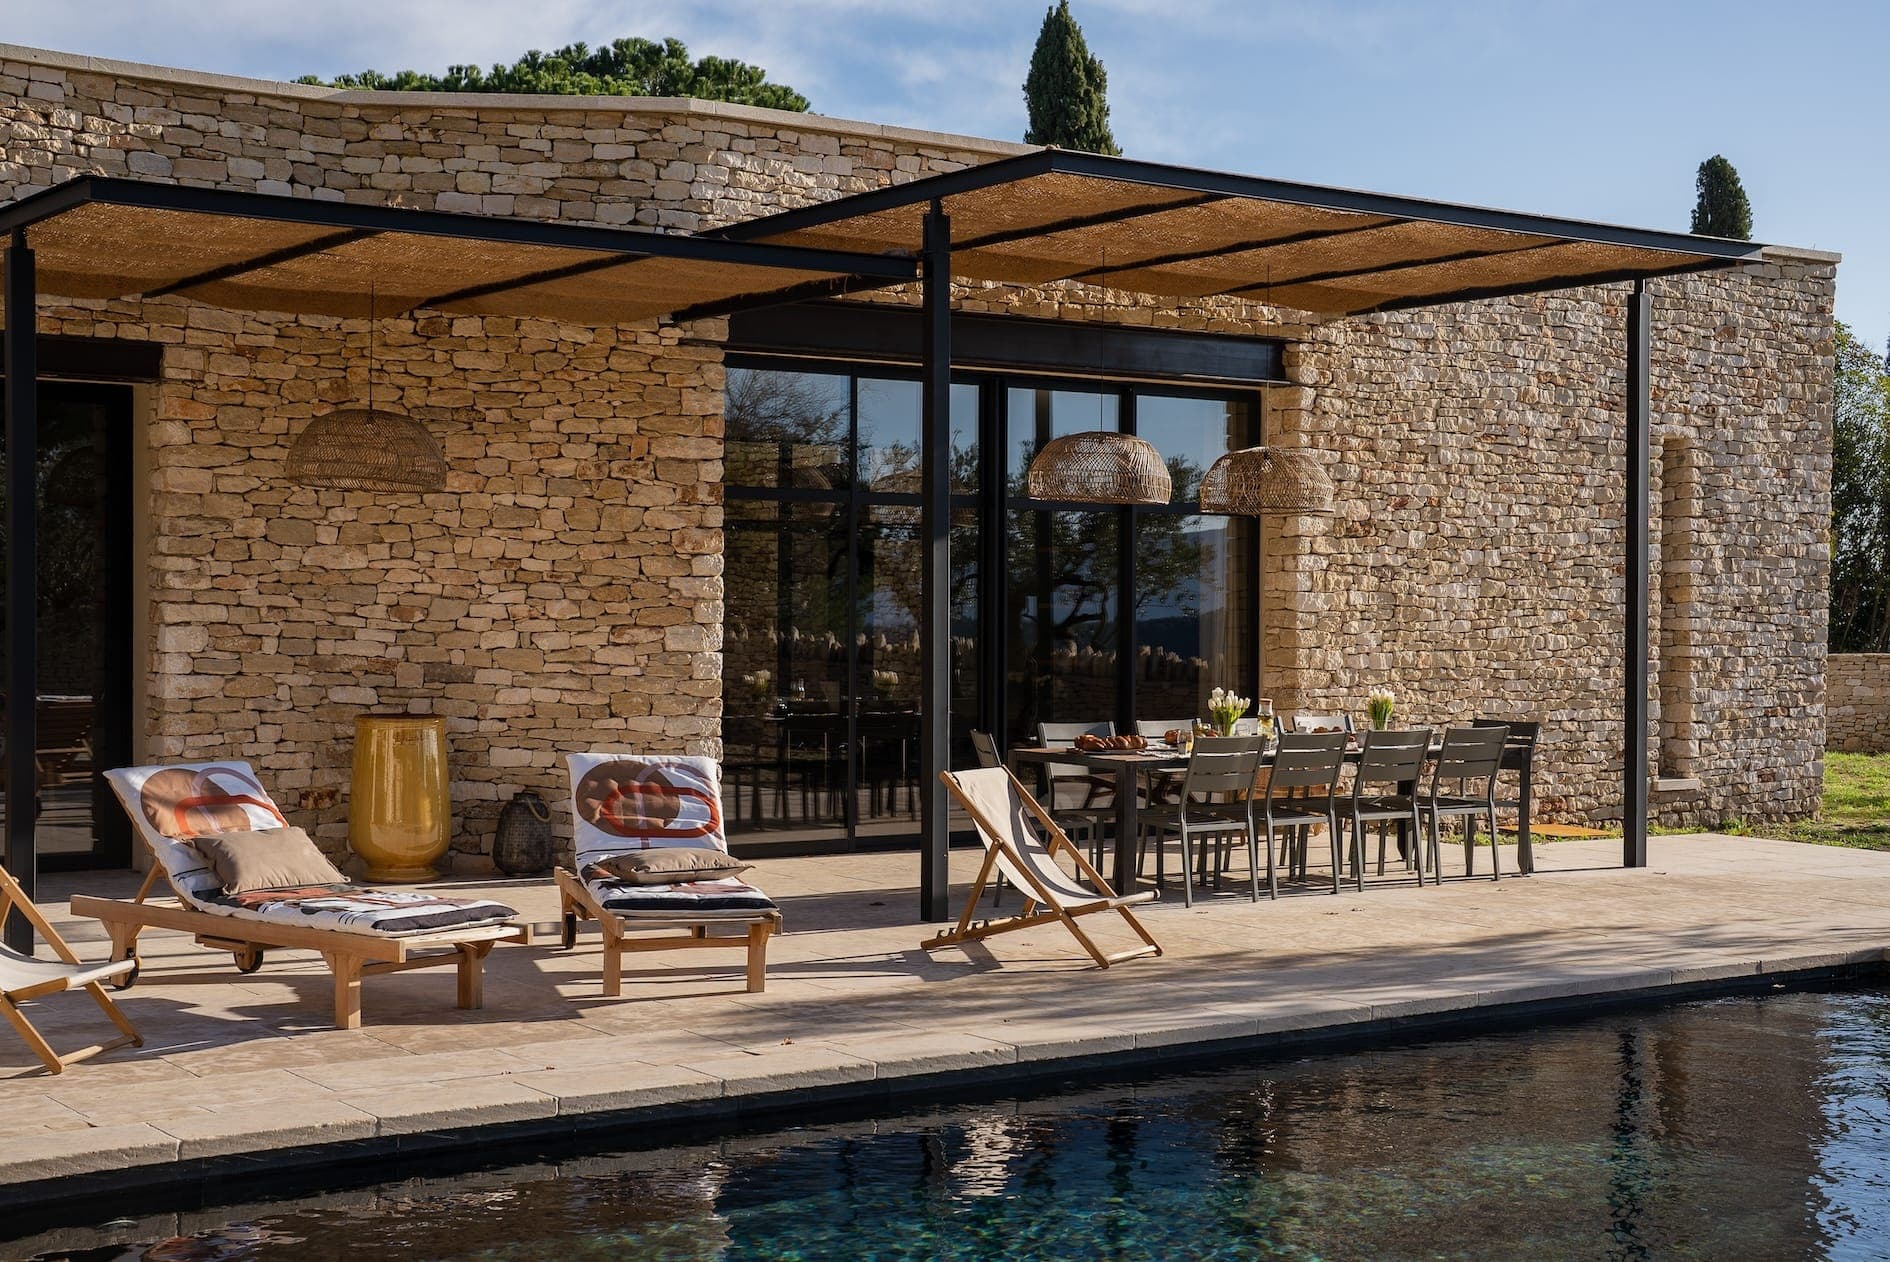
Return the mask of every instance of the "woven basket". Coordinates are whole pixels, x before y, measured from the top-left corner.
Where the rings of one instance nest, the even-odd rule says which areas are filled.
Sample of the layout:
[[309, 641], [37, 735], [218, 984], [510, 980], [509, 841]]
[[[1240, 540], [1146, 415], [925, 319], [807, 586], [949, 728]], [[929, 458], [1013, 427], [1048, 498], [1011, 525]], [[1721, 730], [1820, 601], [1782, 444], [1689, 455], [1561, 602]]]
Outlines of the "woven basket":
[[1308, 451], [1275, 447], [1255, 447], [1226, 453], [1216, 461], [1200, 483], [1200, 507], [1204, 513], [1232, 515], [1330, 515], [1334, 510], [1334, 486], [1316, 455]]
[[1027, 493], [1034, 499], [1117, 505], [1166, 505], [1174, 493], [1170, 472], [1155, 447], [1143, 438], [1106, 431], [1086, 431], [1057, 438], [1045, 443], [1030, 463], [1027, 478]]
[[311, 419], [294, 441], [287, 457], [285, 473], [290, 482], [314, 488], [418, 493], [438, 492], [444, 489], [446, 465], [441, 449], [423, 421], [405, 413], [363, 408], [339, 409]]

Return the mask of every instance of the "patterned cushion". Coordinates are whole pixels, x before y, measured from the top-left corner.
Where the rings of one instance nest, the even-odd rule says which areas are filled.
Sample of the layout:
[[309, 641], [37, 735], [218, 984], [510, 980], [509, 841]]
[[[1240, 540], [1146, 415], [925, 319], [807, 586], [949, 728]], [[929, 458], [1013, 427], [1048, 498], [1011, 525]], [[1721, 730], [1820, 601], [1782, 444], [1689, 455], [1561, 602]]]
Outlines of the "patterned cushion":
[[511, 907], [484, 899], [444, 897], [409, 891], [383, 891], [347, 884], [260, 890], [238, 895], [216, 894], [194, 900], [204, 911], [272, 922], [387, 936], [398, 936], [501, 923], [518, 915]]
[[758, 889], [735, 877], [660, 885], [637, 885], [616, 879], [596, 865], [611, 856], [639, 850], [681, 846], [728, 851], [719, 793], [720, 766], [706, 757], [594, 753], [571, 754], [575, 843], [579, 875], [602, 907], [626, 918], [660, 919], [696, 923], [718, 919], [752, 919], [757, 913], [776, 911], [776, 904]]
[[115, 769], [105, 775], [182, 901], [200, 911], [235, 917], [392, 936], [503, 922], [518, 915], [511, 907], [481, 899], [441, 898], [422, 893], [371, 890], [348, 884], [258, 891], [233, 897], [222, 894], [220, 880], [191, 842], [197, 836], [282, 828], [288, 823], [248, 763], [238, 760]]
[[191, 901], [219, 890], [222, 883], [190, 842], [194, 836], [284, 827], [288, 822], [246, 761], [219, 761], [115, 769], [105, 773], [110, 784], [179, 896]]
[[583, 865], [580, 875], [592, 894], [605, 909], [629, 919], [660, 919], [695, 922], [723, 919], [751, 919], [756, 913], [776, 911], [778, 906], [760, 890], [734, 877], [669, 885], [637, 885], [617, 880], [595, 865]]
[[569, 755], [573, 792], [575, 848], [580, 865], [612, 854], [668, 846], [690, 846], [724, 851], [728, 850], [719, 795], [719, 766], [706, 757], [592, 753]]

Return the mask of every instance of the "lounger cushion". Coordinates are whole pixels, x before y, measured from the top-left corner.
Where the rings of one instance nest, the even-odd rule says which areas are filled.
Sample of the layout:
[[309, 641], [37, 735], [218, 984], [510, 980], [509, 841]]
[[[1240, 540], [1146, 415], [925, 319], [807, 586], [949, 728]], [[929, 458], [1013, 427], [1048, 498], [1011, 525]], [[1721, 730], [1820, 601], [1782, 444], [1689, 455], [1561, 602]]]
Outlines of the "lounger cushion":
[[219, 892], [223, 883], [192, 843], [197, 836], [286, 827], [287, 819], [262, 787], [249, 763], [237, 760], [122, 768], [108, 771], [105, 776], [180, 897], [194, 897]]
[[517, 917], [513, 908], [483, 899], [442, 898], [422, 893], [372, 890], [347, 884], [326, 883], [225, 895], [222, 881], [194, 844], [199, 837], [285, 828], [287, 822], [246, 761], [222, 761], [115, 769], [105, 776], [152, 851], [181, 901], [194, 909], [214, 914], [353, 932], [396, 936], [502, 923]]
[[752, 866], [721, 852], [691, 847], [664, 847], [655, 849], [608, 856], [595, 865], [611, 878], [629, 885], [648, 886], [721, 879], [740, 875]]
[[579, 864], [594, 863], [610, 855], [662, 847], [689, 847], [726, 852], [727, 843], [719, 794], [719, 768], [713, 759], [702, 757], [590, 752], [570, 755], [569, 763], [573, 787], [574, 839]]
[[684, 882], [670, 885], [640, 885], [616, 879], [595, 863], [582, 866], [580, 874], [594, 898], [607, 910], [629, 919], [661, 919], [696, 922], [719, 919], [752, 919], [759, 914], [777, 911], [777, 905], [760, 890], [736, 878]]
[[346, 877], [324, 856], [302, 828], [288, 827], [201, 835], [192, 844], [217, 875], [223, 895], [238, 895], [258, 890], [348, 884]]
[[385, 936], [402, 936], [500, 924], [518, 915], [510, 906], [478, 898], [440, 897], [418, 892], [380, 890], [347, 884], [268, 889], [233, 895], [218, 893], [190, 900], [202, 910], [239, 918]]

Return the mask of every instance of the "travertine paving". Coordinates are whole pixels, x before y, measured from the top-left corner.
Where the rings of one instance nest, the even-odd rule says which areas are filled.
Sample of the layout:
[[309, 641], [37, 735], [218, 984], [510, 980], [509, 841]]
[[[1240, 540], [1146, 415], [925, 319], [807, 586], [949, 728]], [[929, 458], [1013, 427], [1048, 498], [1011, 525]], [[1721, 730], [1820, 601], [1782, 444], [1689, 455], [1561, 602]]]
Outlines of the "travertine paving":
[[[777, 941], [766, 994], [741, 991], [738, 951], [635, 958], [622, 1000], [600, 998], [594, 936], [568, 954], [552, 947], [502, 948], [490, 959], [484, 1011], [455, 1010], [451, 969], [369, 979], [363, 1031], [327, 1029], [329, 982], [315, 960], [283, 954], [248, 978], [180, 935], [153, 932], [145, 939], [143, 980], [123, 1000], [148, 1042], [49, 1078], [34, 1071], [18, 1042], [0, 1036], [0, 1185], [346, 1140], [766, 1095], [806, 1088], [873, 1090], [898, 1077], [977, 1072], [1065, 1057], [1123, 1056], [1413, 1015], [1883, 959], [1890, 942], [1890, 855], [1770, 841], [1696, 834], [1656, 838], [1650, 869], [1621, 870], [1618, 841], [1541, 846], [1539, 875], [1415, 889], [1406, 879], [1336, 896], [1307, 889], [1259, 906], [1232, 892], [1183, 908], [1177, 899], [1150, 908], [1148, 921], [1168, 955], [1096, 972], [1053, 926], [998, 938], [972, 951], [920, 952], [912, 854], [875, 854], [768, 861], [759, 878], [783, 903], [789, 932]], [[83, 1000], [39, 1004], [34, 1017], [63, 1043], [92, 1041], [97, 1012]], [[550, 884], [495, 882], [479, 885], [547, 923], [556, 911]], [[50, 880], [42, 903], [56, 911], [65, 892], [126, 883], [118, 876], [81, 875]], [[80, 921], [71, 936], [98, 950], [103, 939]], [[954, 855], [957, 879], [968, 881], [975, 854]]]

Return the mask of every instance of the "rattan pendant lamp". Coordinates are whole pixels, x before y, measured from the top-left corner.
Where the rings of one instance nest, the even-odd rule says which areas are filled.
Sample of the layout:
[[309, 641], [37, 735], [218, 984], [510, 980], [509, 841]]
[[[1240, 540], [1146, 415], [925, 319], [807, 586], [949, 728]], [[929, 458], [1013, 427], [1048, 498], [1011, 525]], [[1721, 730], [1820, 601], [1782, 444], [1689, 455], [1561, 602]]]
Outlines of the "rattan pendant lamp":
[[422, 421], [404, 412], [375, 406], [373, 394], [375, 371], [375, 302], [370, 289], [368, 388], [366, 406], [337, 409], [311, 419], [292, 443], [285, 466], [289, 481], [312, 488], [425, 494], [444, 490], [446, 466], [440, 446]]
[[1323, 466], [1312, 452], [1295, 448], [1260, 446], [1225, 453], [1211, 467], [1200, 484], [1200, 507], [1204, 513], [1228, 515], [1331, 515], [1334, 510], [1334, 487]]
[[[1034, 456], [1027, 470], [1027, 494], [1034, 499], [1108, 505], [1168, 505], [1174, 487], [1167, 465], [1153, 444], [1135, 435], [1102, 429], [1102, 399], [1098, 396], [1098, 429], [1057, 437], [1045, 443]], [[1103, 372], [1103, 342], [1100, 327], [1098, 334], [1098, 376]], [[1105, 291], [1107, 275], [1105, 254], [1103, 271]]]

